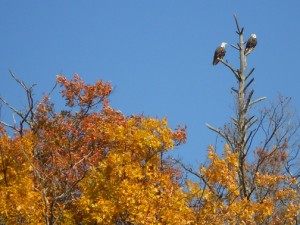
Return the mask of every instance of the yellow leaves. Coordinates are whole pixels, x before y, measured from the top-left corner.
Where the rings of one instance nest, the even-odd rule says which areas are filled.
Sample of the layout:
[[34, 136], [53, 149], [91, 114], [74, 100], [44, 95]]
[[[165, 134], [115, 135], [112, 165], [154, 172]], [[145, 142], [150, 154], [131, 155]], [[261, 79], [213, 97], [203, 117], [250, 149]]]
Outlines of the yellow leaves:
[[162, 151], [166, 151], [174, 147], [174, 141], [172, 135], [172, 131], [166, 124], [166, 119], [161, 120], [145, 117], [137, 116], [135, 117], [123, 118], [121, 123], [117, 124], [112, 120], [106, 120], [104, 126], [105, 134], [110, 144], [121, 146], [122, 147], [117, 150], [122, 151], [126, 147], [133, 152], [137, 152], [144, 158], [148, 155], [149, 151], [154, 152]]
[[295, 219], [295, 215], [300, 215], [300, 204], [299, 202], [295, 204], [292, 203], [288, 204], [287, 208], [283, 216], [286, 222], [286, 224], [294, 224], [295, 222], [294, 217]]
[[200, 170], [209, 181], [209, 183], [213, 185], [213, 184], [217, 183], [224, 186], [224, 187], [228, 188], [229, 192], [232, 193], [238, 194], [237, 192], [238, 188], [237, 179], [238, 161], [238, 157], [236, 153], [232, 153], [225, 148], [224, 157], [223, 159], [219, 158], [219, 156], [214, 152], [212, 147], [209, 148], [209, 153], [208, 158], [210, 159], [211, 163], [209, 167], [205, 168], [201, 168]]
[[181, 190], [179, 186], [173, 179], [173, 172], [170, 172], [168, 168], [162, 169], [161, 164], [160, 152], [166, 151], [174, 146], [172, 131], [167, 125], [166, 118], [161, 121], [157, 119], [137, 117], [132, 117], [117, 126], [106, 126], [106, 132], [111, 136], [110, 140], [113, 142], [106, 156], [93, 171], [86, 181], [82, 184], [83, 194], [78, 203], [78, 207], [84, 209], [85, 213], [84, 221], [96, 221], [99, 223], [114, 224], [114, 221], [121, 219], [128, 222], [142, 224], [188, 224], [186, 221], [192, 217], [191, 211], [188, 207], [185, 199], [187, 199], [186, 194]]
[[262, 174], [258, 172], [256, 174], [256, 181], [258, 185], [263, 186], [273, 186], [277, 184], [278, 184], [286, 179], [286, 177], [282, 175], [276, 175]]
[[32, 168], [28, 160], [31, 160], [32, 144], [31, 136], [28, 133], [27, 136], [21, 137], [23, 138], [18, 137], [14, 139], [10, 139], [6, 136], [0, 137], [1, 146], [0, 149], [0, 175], [0, 215], [7, 223], [16, 224], [21, 217], [28, 223], [40, 224], [39, 223], [41, 219], [40, 209], [42, 209], [39, 205], [40, 197], [38, 192], [34, 188], [34, 184]]
[[[206, 167], [200, 167], [199, 174], [202, 182], [198, 183], [190, 181], [187, 182], [187, 192], [189, 201], [194, 205], [194, 213], [198, 221], [202, 221], [196, 224], [214, 224], [218, 225], [229, 224], [271, 224], [295, 224], [295, 216], [299, 215], [300, 198], [299, 194], [292, 187], [296, 180], [287, 177], [278, 173], [267, 173], [270, 171], [265, 169], [266, 173], [261, 172], [254, 173], [253, 177], [249, 176], [250, 171], [249, 167], [245, 166], [245, 173], [246, 186], [249, 196], [241, 197], [242, 185], [240, 185], [239, 162], [238, 154], [231, 152], [229, 146], [225, 146], [222, 156], [217, 155], [210, 146], [208, 155], [209, 163]], [[251, 177], [254, 183], [249, 182]]]
[[148, 149], [146, 148], [151, 148], [154, 152], [162, 149], [163, 147], [167, 150], [174, 147], [170, 128], [166, 126], [166, 120], [159, 121], [159, 120], [151, 118], [145, 118], [137, 122], [135, 118], [131, 118], [128, 122], [128, 124], [134, 123], [136, 126], [127, 126], [127, 134], [132, 141], [136, 142], [142, 151]]

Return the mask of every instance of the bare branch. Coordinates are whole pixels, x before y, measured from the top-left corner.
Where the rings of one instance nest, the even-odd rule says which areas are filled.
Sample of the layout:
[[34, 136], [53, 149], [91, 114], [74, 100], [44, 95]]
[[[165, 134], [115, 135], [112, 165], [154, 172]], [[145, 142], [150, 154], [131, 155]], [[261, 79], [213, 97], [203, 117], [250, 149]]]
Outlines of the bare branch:
[[22, 113], [15, 108], [11, 105], [3, 98], [0, 96], [0, 100], [8, 107], [15, 113], [19, 116], [22, 117], [23, 116]]
[[[39, 106], [44, 103], [44, 98], [43, 100], [39, 102], [36, 106], [34, 112], [33, 110], [33, 115], [35, 115]], [[55, 84], [49, 93], [48, 96], [51, 96], [52, 92], [53, 93], [57, 86], [57, 83], [55, 83]]]
[[232, 44], [230, 44], [232, 47], [239, 51], [240, 49], [240, 47], [238, 46], [236, 46]]
[[198, 173], [193, 171], [191, 168], [187, 168], [183, 163], [176, 159], [172, 158], [173, 161], [178, 164], [186, 171], [189, 173], [192, 173], [190, 174], [194, 175], [203, 181], [204, 183], [210, 190], [211, 191], [214, 193], [215, 193], [214, 189], [207, 181], [204, 177], [204, 176]]
[[230, 118], [232, 119], [234, 124], [237, 126], [238, 124], [238, 120], [234, 118]]
[[248, 124], [254, 117], [255, 116], [251, 116], [250, 118], [246, 120], [246, 124]]
[[255, 68], [252, 68], [250, 72], [246, 75], [245, 80], [246, 80], [250, 77], [253, 72], [254, 72]]
[[0, 121], [0, 125], [1, 123], [2, 125], [10, 128], [16, 131], [17, 131], [15, 127], [16, 126], [14, 126], [2, 121]]
[[248, 96], [246, 102], [245, 109], [243, 110], [247, 111], [251, 100], [252, 96], [254, 92], [254, 90], [251, 90], [251, 91]]
[[254, 80], [254, 78], [252, 78], [246, 85], [244, 88], [244, 91], [248, 90], [247, 89], [251, 84]]
[[9, 72], [13, 79], [23, 87], [23, 90], [24, 88], [27, 92], [28, 89], [26, 85], [23, 83], [25, 82], [23, 82], [16, 78], [16, 77], [12, 71], [12, 70], [9, 69]]
[[[249, 141], [249, 139], [250, 141], [253, 133], [253, 131], [250, 131], [250, 133], [247, 138], [245, 143], [247, 144]], [[246, 155], [248, 153], [249, 149], [247, 149], [246, 151]]]
[[252, 105], [257, 103], [266, 99], [268, 97], [262, 97], [260, 98], [255, 100], [249, 103], [249, 106], [253, 106]]
[[236, 93], [238, 93], [238, 90], [232, 87], [231, 90], [235, 92]]
[[243, 33], [243, 29], [245, 28], [240, 29], [240, 28], [237, 17], [238, 16], [234, 15], [235, 22], [237, 27], [237, 34], [239, 34], [239, 35]]
[[240, 80], [240, 76], [238, 70], [237, 70], [233, 67], [226, 61], [223, 60], [223, 59], [219, 61], [222, 63], [230, 69], [234, 74], [237, 79]]
[[228, 143], [229, 144], [232, 146], [233, 146], [233, 140], [225, 133], [221, 130], [213, 127], [213, 126], [210, 125], [206, 123], [206, 125], [208, 128], [222, 136]]
[[[247, 128], [249, 128], [259, 120], [256, 118], [254, 120], [250, 122], [249, 120], [249, 125], [248, 123]], [[253, 116], [253, 118], [254, 118], [254, 117]]]
[[24, 113], [19, 110], [18, 110], [9, 103], [2, 97], [0, 95], [0, 101], [6, 105], [12, 112], [16, 114], [20, 117], [21, 121], [19, 123], [19, 127], [10, 125], [2, 121], [2, 124], [8, 127], [13, 129], [22, 135], [23, 132], [24, 122], [32, 128], [32, 124], [34, 115], [34, 110], [33, 112], [34, 107], [33, 96], [33, 88], [35, 85], [30, 86], [32, 87], [27, 87], [25, 83], [17, 78], [11, 70], [9, 70], [9, 72], [12, 78], [25, 90], [27, 99], [27, 106]]

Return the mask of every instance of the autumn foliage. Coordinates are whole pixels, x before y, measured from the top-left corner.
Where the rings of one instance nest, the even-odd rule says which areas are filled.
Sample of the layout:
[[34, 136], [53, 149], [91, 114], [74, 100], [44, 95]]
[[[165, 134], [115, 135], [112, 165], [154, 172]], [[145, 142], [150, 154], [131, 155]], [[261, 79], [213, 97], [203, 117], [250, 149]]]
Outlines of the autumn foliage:
[[[189, 217], [183, 218], [183, 214], [188, 215], [189, 209], [183, 197], [184, 193], [177, 181], [181, 173], [172, 167], [162, 156], [176, 145], [186, 141], [185, 129], [178, 128], [175, 132], [169, 128], [166, 119], [161, 120], [142, 116], [126, 116], [110, 107], [107, 99], [112, 89], [109, 83], [99, 81], [94, 85], [86, 85], [76, 74], [73, 80], [69, 81], [64, 77], [58, 75], [57, 82], [62, 88], [62, 95], [66, 102], [67, 109], [56, 112], [55, 106], [47, 95], [37, 106], [31, 128], [23, 131], [11, 139], [2, 128], [1, 145], [1, 173], [0, 180], [1, 184], [0, 215], [3, 221], [13, 224], [71, 224], [83, 222], [87, 224], [114, 224], [120, 222], [140, 223], [147, 224], [154, 221], [170, 224], [170, 220], [178, 221], [186, 221]], [[171, 216], [176, 211], [180, 212], [177, 217]]]
[[[238, 154], [231, 152], [229, 146], [226, 144], [222, 157], [217, 155], [212, 147], [209, 148], [209, 153], [208, 157], [210, 162], [208, 166], [199, 168], [199, 174], [201, 174], [201, 182], [188, 181], [189, 194], [194, 197], [194, 202], [193, 206], [196, 217], [197, 224], [253, 224], [295, 224], [299, 213], [300, 201], [299, 192], [292, 186], [299, 182], [288, 176], [275, 171], [274, 169], [278, 168], [278, 164], [274, 168], [267, 171], [261, 168], [260, 172], [253, 172], [254, 163], [248, 163], [249, 175], [253, 186], [248, 196], [241, 198], [238, 176]], [[277, 162], [283, 165], [285, 161], [281, 159]], [[269, 158], [271, 161], [277, 157], [275, 155]], [[272, 167], [272, 164], [266, 163]]]
[[186, 141], [186, 129], [179, 127], [173, 130], [168, 126], [166, 118], [161, 119], [138, 115], [126, 116], [121, 112], [112, 108], [109, 103], [108, 98], [112, 90], [111, 84], [101, 81], [89, 86], [77, 75], [70, 81], [62, 76], [57, 76], [57, 83], [61, 88], [61, 93], [67, 107], [58, 111], [48, 95], [33, 109], [34, 115], [27, 128], [20, 130], [12, 135], [2, 127], [0, 141], [0, 220], [5, 224], [108, 224], [133, 224], [137, 225], [148, 224], [174, 225], [202, 224], [296, 224], [300, 206], [298, 180], [282, 172], [287, 158], [287, 144], [278, 150], [255, 150], [255, 160], [246, 164], [250, 188], [248, 196], [241, 198], [238, 168], [238, 154], [230, 151], [229, 145], [225, 145], [223, 155], [218, 155], [211, 146], [208, 153], [208, 164], [200, 167], [196, 174], [199, 180], [184, 178], [184, 172], [168, 155], [168, 151]]

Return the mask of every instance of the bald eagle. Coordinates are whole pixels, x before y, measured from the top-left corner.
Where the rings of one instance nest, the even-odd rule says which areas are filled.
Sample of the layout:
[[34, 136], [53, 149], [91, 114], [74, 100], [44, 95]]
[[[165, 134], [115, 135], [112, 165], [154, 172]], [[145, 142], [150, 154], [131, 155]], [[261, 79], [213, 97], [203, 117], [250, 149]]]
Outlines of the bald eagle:
[[255, 47], [257, 45], [257, 41], [256, 34], [251, 34], [251, 35], [246, 44], [245, 53], [244, 51], [245, 56], [246, 56], [251, 53], [251, 52]]
[[226, 53], [225, 47], [227, 44], [226, 42], [222, 42], [221, 44], [222, 45], [218, 47], [215, 51], [213, 61], [213, 65], [219, 64], [217, 63], [221, 60], [222, 60]]

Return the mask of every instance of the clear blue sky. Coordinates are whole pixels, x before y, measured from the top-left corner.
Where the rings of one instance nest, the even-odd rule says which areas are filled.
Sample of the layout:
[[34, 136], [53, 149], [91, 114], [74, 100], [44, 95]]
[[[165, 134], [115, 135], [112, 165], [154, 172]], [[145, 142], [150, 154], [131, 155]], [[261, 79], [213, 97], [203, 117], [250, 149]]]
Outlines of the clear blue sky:
[[[233, 109], [234, 102], [229, 89], [237, 83], [228, 69], [221, 65], [212, 66], [213, 53], [223, 40], [234, 45], [238, 42], [233, 14], [236, 14], [241, 25], [245, 27], [245, 38], [256, 32], [258, 39], [258, 46], [248, 58], [249, 69], [255, 67], [254, 98], [265, 96], [269, 98], [261, 106], [274, 99], [280, 94], [292, 97], [292, 102], [299, 112], [300, 104], [299, 89], [300, 85], [299, 66], [300, 4], [299, 0], [281, 1], [277, 0], [269, 1], [254, 0], [250, 1], [149, 0], [61, 1], [36, 1], [31, 0], [21, 1], [1, 1], [0, 2], [0, 94], [18, 107], [24, 107], [26, 100], [24, 94], [9, 76], [8, 69], [13, 70], [16, 76], [28, 84], [37, 83], [35, 94], [37, 99], [53, 87], [56, 75], [60, 73], [70, 78], [77, 72], [88, 84], [100, 79], [111, 82], [115, 90], [110, 98], [112, 106], [127, 115], [144, 113], [144, 115], [161, 118], [167, 116], [171, 127], [175, 128], [177, 124], [188, 125], [188, 142], [174, 152], [190, 163], [202, 162], [207, 153], [207, 145], [215, 143], [216, 135], [204, 126], [207, 122], [219, 128], [234, 114]], [[236, 50], [229, 46], [226, 57], [232, 65], [238, 66], [238, 56]], [[12, 118], [8, 111], [2, 110], [2, 118]], [[62, 102], [57, 97], [52, 100]]]

